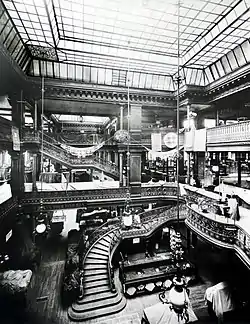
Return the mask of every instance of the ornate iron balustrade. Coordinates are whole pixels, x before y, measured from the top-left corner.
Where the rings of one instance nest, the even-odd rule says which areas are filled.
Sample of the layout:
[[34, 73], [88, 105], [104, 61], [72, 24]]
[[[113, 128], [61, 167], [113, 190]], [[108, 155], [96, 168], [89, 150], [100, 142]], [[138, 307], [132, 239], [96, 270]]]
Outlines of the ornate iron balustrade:
[[240, 228], [238, 228], [237, 234], [236, 245], [236, 249], [239, 248], [244, 254], [247, 258], [244, 258], [244, 260], [250, 267], [250, 235], [242, 229]]
[[[204, 192], [203, 196], [201, 192], [202, 191], [196, 192], [186, 189], [188, 195], [186, 198], [188, 211], [185, 223], [190, 229], [208, 241], [216, 245], [227, 248], [234, 249], [237, 255], [250, 267], [250, 234], [240, 227], [240, 223], [235, 223], [233, 220], [217, 215], [215, 210], [218, 201], [213, 193]], [[200, 211], [199, 208], [201, 199], [208, 207], [207, 213]], [[206, 196], [207, 193], [210, 197]]]
[[142, 197], [149, 196], [169, 196], [169, 197], [178, 195], [177, 194], [177, 187], [176, 183], [169, 183], [166, 185], [160, 186], [156, 186], [142, 187], [141, 190], [141, 195]]
[[[120, 188], [94, 189], [88, 190], [54, 191], [48, 191], [26, 192], [22, 195], [21, 201], [22, 205], [27, 209], [31, 209], [34, 211], [39, 210], [40, 200], [43, 199], [44, 206], [45, 210], [51, 210], [73, 208], [81, 208], [85, 206], [86, 202], [92, 202], [96, 201], [96, 202], [100, 203], [100, 201], [117, 201], [124, 202], [127, 197], [127, 187], [122, 187]], [[142, 203], [149, 203], [148, 197], [151, 202], [155, 202], [154, 197], [164, 200], [171, 200], [176, 199], [176, 185], [169, 184], [169, 188], [167, 183], [164, 188], [169, 189], [163, 191], [162, 189], [158, 190], [159, 187], [142, 187], [142, 193], [141, 198], [136, 198], [142, 200]], [[152, 189], [148, 193], [147, 188]]]
[[109, 277], [109, 284], [112, 291], [115, 292], [116, 290], [115, 284], [114, 281], [114, 271], [112, 263], [112, 259], [113, 253], [114, 251], [121, 241], [122, 236], [122, 231], [120, 227], [118, 227], [113, 231], [112, 235], [113, 234], [110, 244], [109, 249], [108, 269]]
[[[127, 196], [127, 188], [110, 188], [108, 189], [80, 190], [68, 191], [50, 191], [28, 192], [24, 193], [21, 199], [21, 203], [27, 208], [31, 208], [35, 211], [39, 209], [40, 200], [43, 200], [45, 210], [51, 210], [73, 208], [80, 208], [84, 207], [87, 201], [99, 201], [103, 200], [109, 201], [113, 199], [120, 199], [125, 200]], [[59, 209], [58, 204], [60, 207]]]
[[[140, 214], [141, 223], [140, 227], [122, 231], [122, 238], [142, 237], [150, 235], [158, 228], [168, 221], [173, 221], [177, 220], [177, 206], [164, 206], [144, 212]], [[181, 220], [185, 219], [187, 211], [185, 204], [181, 203], [179, 206], [179, 216]]]
[[212, 242], [216, 242], [217, 240], [217, 245], [228, 247], [232, 248], [236, 242], [237, 234], [237, 227], [233, 223], [221, 222], [211, 218], [207, 217], [203, 213], [198, 210], [194, 210], [193, 208], [188, 206], [189, 210], [188, 215], [187, 213], [186, 223], [189, 227], [197, 229], [201, 233], [205, 235], [202, 235]]
[[[43, 153], [51, 159], [56, 161], [72, 169], [87, 167], [91, 168], [92, 167], [98, 168], [108, 174], [117, 178], [119, 177], [119, 171], [117, 166], [113, 162], [106, 161], [95, 156], [92, 156], [84, 158], [78, 157], [71, 154], [65, 150], [58, 146], [58, 141], [54, 137], [47, 134], [43, 134]], [[41, 132], [34, 132], [25, 130], [23, 140], [25, 143], [34, 142], [41, 143], [42, 136]]]
[[234, 124], [228, 125], [219, 126], [207, 129], [207, 146], [214, 146], [219, 144], [224, 146], [225, 145], [232, 144], [236, 145], [250, 143], [250, 121], [242, 121], [244, 122], [239, 122]]
[[210, 212], [215, 213], [216, 213], [218, 209], [218, 205], [219, 199], [218, 199], [215, 197], [209, 197], [209, 193], [204, 190], [203, 194], [202, 192], [200, 191], [204, 189], [199, 189], [196, 191], [190, 189], [194, 187], [191, 187], [189, 190], [188, 186], [185, 186], [185, 189], [188, 194], [185, 198], [186, 198], [186, 201], [187, 205], [191, 206], [192, 204], [196, 204], [202, 208], [202, 206], [207, 206]]
[[[91, 234], [87, 242], [87, 249], [83, 250], [82, 250], [80, 246], [80, 250], [79, 263], [80, 269], [83, 269], [83, 266], [86, 260], [88, 254], [91, 250], [94, 244], [100, 240], [101, 238], [110, 233], [115, 233], [115, 231], [119, 231], [120, 230], [120, 226], [115, 222], [106, 222]], [[112, 239], [109, 248], [108, 270], [109, 276], [109, 282], [111, 290], [114, 291], [115, 289], [114, 280], [114, 274], [112, 270], [111, 255], [111, 247], [113, 239], [112, 237]]]
[[[108, 274], [109, 272], [109, 282], [111, 290], [115, 291], [114, 279], [114, 275], [112, 263], [112, 257], [114, 250], [119, 244], [123, 239], [141, 236], [148, 236], [155, 230], [161, 226], [168, 221], [176, 220], [177, 206], [164, 206], [141, 213], [140, 214], [142, 225], [149, 224], [142, 229], [122, 230], [120, 221], [118, 220], [107, 222], [103, 224], [91, 234], [88, 240], [88, 247], [85, 251], [81, 251], [82, 255], [80, 257], [80, 267], [83, 268], [84, 263], [88, 254], [91, 250], [95, 243], [106, 235], [112, 233], [113, 235], [109, 247]], [[186, 209], [183, 203], [180, 210], [180, 218], [184, 219], [186, 215]]]
[[226, 220], [223, 222], [215, 219], [217, 218], [212, 219], [208, 216], [198, 210], [193, 208], [189, 206], [189, 211], [186, 218], [185, 222], [188, 227], [198, 235], [204, 239], [218, 246], [231, 249], [235, 251], [239, 258], [250, 268], [250, 235], [244, 229], [240, 228], [238, 224], [234, 224], [233, 220]]
[[43, 144], [43, 148], [44, 154], [48, 156], [52, 159], [56, 159], [58, 161], [62, 164], [66, 164], [69, 168], [73, 169], [85, 167], [95, 167], [105, 172], [118, 178], [119, 176], [119, 171], [117, 166], [111, 162], [100, 159], [98, 157], [91, 155], [93, 156], [83, 158], [75, 156], [58, 146], [56, 144], [56, 140], [45, 134]]

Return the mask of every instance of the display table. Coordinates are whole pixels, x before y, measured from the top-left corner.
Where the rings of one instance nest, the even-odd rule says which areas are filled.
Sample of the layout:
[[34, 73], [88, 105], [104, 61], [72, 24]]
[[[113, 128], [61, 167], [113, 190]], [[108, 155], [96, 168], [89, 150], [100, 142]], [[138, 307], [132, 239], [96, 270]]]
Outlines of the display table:
[[226, 281], [218, 283], [218, 284], [208, 288], [207, 289], [205, 293], [205, 299], [208, 303], [208, 306], [211, 305], [214, 312], [218, 318], [222, 318], [224, 313], [229, 312], [235, 309], [235, 305], [234, 301], [232, 297], [232, 292], [230, 287]]
[[[150, 324], [185, 324], [185, 321], [181, 319], [178, 320], [178, 316], [175, 312], [175, 311], [171, 310], [169, 304], [158, 303], [152, 306], [151, 306], [144, 309], [143, 320]], [[188, 310], [189, 318], [189, 323], [197, 321], [198, 319], [193, 310], [191, 306], [189, 306], [187, 312]]]
[[[136, 259], [138, 260], [119, 262], [119, 273], [121, 281], [123, 285], [124, 293], [127, 298], [134, 297], [138, 295], [153, 293], [163, 290], [166, 286], [166, 283], [174, 277], [177, 271], [177, 269], [172, 262], [171, 255], [169, 251], [164, 253], [160, 253], [154, 256], [142, 259]], [[195, 277], [195, 267], [188, 261], [184, 259], [180, 263], [181, 270], [185, 276], [190, 277]]]

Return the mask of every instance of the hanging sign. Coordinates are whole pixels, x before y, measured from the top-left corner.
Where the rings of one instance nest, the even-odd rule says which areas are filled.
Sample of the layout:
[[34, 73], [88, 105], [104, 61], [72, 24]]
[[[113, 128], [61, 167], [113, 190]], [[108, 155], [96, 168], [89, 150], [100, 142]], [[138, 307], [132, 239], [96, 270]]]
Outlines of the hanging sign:
[[15, 151], [20, 151], [20, 142], [19, 129], [17, 127], [13, 126], [12, 127], [12, 133], [13, 149]]
[[177, 134], [173, 132], [170, 132], [165, 135], [163, 141], [164, 139], [164, 143], [167, 147], [172, 149], [176, 147], [177, 145]]
[[151, 147], [153, 152], [161, 152], [162, 150], [162, 137], [161, 133], [151, 133]]

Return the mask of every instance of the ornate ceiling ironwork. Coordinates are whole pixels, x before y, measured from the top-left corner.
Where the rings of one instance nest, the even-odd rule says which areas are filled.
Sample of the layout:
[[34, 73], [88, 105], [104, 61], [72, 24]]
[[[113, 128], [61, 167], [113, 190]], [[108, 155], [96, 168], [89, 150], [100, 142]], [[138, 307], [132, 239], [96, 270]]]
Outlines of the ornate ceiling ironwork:
[[30, 51], [32, 56], [37, 58], [40, 59], [50, 60], [57, 61], [58, 58], [57, 57], [56, 49], [52, 47], [47, 47], [36, 45], [28, 45], [28, 47]]

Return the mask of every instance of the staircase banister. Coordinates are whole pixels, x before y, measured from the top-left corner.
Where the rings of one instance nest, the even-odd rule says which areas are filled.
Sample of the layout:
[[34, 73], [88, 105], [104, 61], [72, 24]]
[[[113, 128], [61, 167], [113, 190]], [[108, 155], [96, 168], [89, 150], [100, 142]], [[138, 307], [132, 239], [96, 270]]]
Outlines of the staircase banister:
[[[84, 252], [82, 258], [82, 264], [84, 264], [86, 258], [89, 252], [95, 243], [100, 239], [106, 234], [109, 232], [111, 232], [116, 228], [115, 225], [117, 224], [113, 223], [109, 224], [109, 222], [107, 221], [100, 226], [94, 231], [91, 234], [87, 241], [88, 242], [88, 246], [87, 248]], [[106, 228], [107, 227], [109, 228]], [[81, 265], [80, 266], [81, 268]]]
[[[119, 227], [115, 229], [113, 233], [114, 234], [111, 240], [109, 248], [109, 254], [108, 265], [109, 283], [110, 287], [113, 292], [117, 289], [115, 289], [114, 280], [114, 275], [112, 261], [112, 256], [113, 250], [115, 245], [119, 244], [119, 243], [122, 239], [122, 237], [120, 227]], [[117, 233], [121, 234], [118, 237]]]
[[[79, 261], [83, 264], [79, 265], [80, 269], [82, 268], [85, 263], [87, 256], [96, 242], [100, 240], [101, 238], [110, 233], [111, 233], [117, 229], [119, 229], [119, 227], [115, 227], [111, 228], [107, 229], [109, 230], [103, 231], [100, 233], [96, 233], [99, 231], [95, 231], [95, 236], [92, 236], [91, 234], [92, 239], [87, 241], [90, 243], [87, 249], [83, 255], [83, 258], [79, 258]], [[111, 279], [111, 269], [108, 264], [109, 278], [109, 282]], [[84, 275], [82, 271], [81, 277]], [[83, 289], [81, 293], [84, 293], [84, 291]], [[101, 226], [97, 229], [101, 229], [99, 228], [104, 226]], [[103, 225], [107, 223], [107, 222], [103, 224]], [[109, 262], [108, 263], [109, 265]]]

